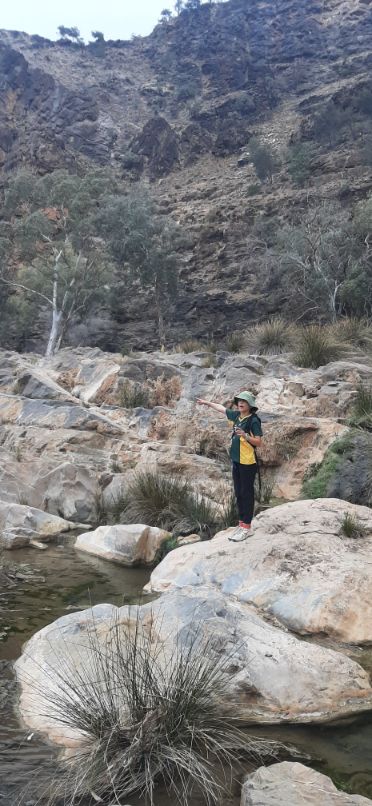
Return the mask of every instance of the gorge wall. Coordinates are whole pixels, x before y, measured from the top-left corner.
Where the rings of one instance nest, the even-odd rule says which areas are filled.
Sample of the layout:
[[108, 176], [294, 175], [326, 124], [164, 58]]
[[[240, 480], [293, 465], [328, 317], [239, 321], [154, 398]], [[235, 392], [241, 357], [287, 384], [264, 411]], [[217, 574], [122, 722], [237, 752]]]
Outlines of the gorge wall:
[[[287, 222], [310, 201], [337, 200], [347, 207], [368, 196], [372, 185], [372, 168], [363, 155], [369, 121], [372, 16], [370, 3], [363, 0], [251, 0], [231, 0], [221, 4], [207, 4], [158, 25], [149, 37], [81, 45], [62, 40], [55, 42], [17, 32], [0, 31], [0, 163], [2, 188], [12, 172], [27, 165], [42, 175], [62, 167], [80, 173], [92, 166], [111, 166], [129, 189], [141, 182], [149, 185], [161, 211], [178, 221], [189, 237], [180, 249], [181, 281], [177, 308], [169, 328], [174, 342], [190, 335], [216, 337], [289, 306], [290, 292], [252, 246], [252, 236], [269, 238], [270, 221]], [[116, 321], [105, 321], [104, 313], [85, 338], [111, 350], [126, 339], [139, 348], [154, 342], [154, 324], [145, 297], [124, 301]], [[252, 135], [273, 148], [282, 160], [272, 181], [259, 183], [247, 149]], [[288, 172], [288, 150], [297, 143], [315, 144], [308, 180], [302, 187]]]

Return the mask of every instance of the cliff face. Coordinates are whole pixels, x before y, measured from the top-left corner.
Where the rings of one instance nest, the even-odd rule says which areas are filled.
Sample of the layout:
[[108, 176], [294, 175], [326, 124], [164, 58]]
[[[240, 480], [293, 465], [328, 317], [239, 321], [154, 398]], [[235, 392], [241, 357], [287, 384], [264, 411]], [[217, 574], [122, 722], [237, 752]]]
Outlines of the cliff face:
[[[360, 161], [357, 137], [346, 134], [334, 148], [324, 141], [312, 166], [311, 178], [305, 190], [294, 186], [284, 164], [275, 181], [255, 192], [256, 174], [245, 150], [253, 134], [283, 154], [292, 143], [313, 140], [316, 115], [348, 109], [351, 117], [358, 118], [361, 93], [371, 91], [372, 29], [372, 5], [364, 0], [276, 0], [271, 2], [232, 0], [226, 3], [206, 5], [157, 26], [150, 37], [84, 46], [50, 41], [16, 32], [0, 31], [0, 165], [4, 177], [21, 165], [30, 165], [42, 174], [63, 166], [77, 171], [92, 164], [111, 165], [130, 185], [141, 179], [151, 182], [161, 209], [179, 221], [191, 236], [191, 247], [181, 255], [183, 283], [173, 335], [179, 339], [188, 334], [221, 333], [277, 309], [284, 292], [259, 270], [246, 239], [257, 216], [285, 216], [307, 198], [362, 198], [372, 185], [371, 170]], [[121, 333], [131, 336], [142, 307], [137, 304], [133, 321], [127, 312]], [[144, 327], [144, 338], [150, 338], [152, 323]]]

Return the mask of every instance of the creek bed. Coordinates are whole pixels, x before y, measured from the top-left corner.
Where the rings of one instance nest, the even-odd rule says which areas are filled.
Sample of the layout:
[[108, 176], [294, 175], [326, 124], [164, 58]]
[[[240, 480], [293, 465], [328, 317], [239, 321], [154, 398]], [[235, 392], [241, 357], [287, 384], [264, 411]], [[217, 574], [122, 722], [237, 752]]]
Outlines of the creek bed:
[[[35, 632], [62, 615], [103, 602], [119, 605], [138, 602], [143, 599], [142, 591], [150, 572], [146, 569], [129, 569], [74, 550], [75, 536], [69, 535], [58, 540], [43, 551], [26, 549], [9, 552], [9, 563], [20, 573], [13, 575], [12, 586], [0, 591], [0, 768], [0, 806], [15, 806], [19, 792], [31, 780], [29, 803], [33, 800], [33, 779], [37, 780], [37, 770], [42, 766], [53, 774], [55, 766], [55, 750], [36, 735], [32, 736], [20, 726], [14, 709], [15, 687], [12, 663], [20, 655], [22, 646]], [[330, 726], [310, 726], [257, 727], [251, 731], [256, 735], [277, 739], [295, 746], [313, 759], [312, 766], [331, 776], [340, 788], [372, 798], [372, 715]], [[239, 796], [225, 802], [225, 806], [239, 806]], [[172, 805], [163, 793], [159, 797], [160, 806]], [[131, 806], [141, 806], [141, 801], [131, 798]], [[361, 655], [357, 660], [363, 664]]]

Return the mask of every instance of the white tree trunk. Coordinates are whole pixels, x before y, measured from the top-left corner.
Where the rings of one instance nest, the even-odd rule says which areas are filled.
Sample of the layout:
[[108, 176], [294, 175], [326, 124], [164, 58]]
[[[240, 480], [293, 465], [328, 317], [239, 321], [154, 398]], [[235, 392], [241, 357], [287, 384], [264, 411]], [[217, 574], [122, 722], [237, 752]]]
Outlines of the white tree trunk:
[[56, 351], [57, 347], [60, 343], [59, 335], [60, 337], [61, 317], [61, 312], [59, 312], [53, 307], [52, 324], [47, 347], [45, 355], [48, 357], [52, 356]]
[[59, 263], [62, 253], [61, 249], [55, 256], [53, 271], [53, 286], [52, 309], [52, 324], [45, 356], [48, 357], [52, 356], [56, 350], [59, 339], [62, 316], [62, 310], [58, 311], [58, 291], [59, 269]]

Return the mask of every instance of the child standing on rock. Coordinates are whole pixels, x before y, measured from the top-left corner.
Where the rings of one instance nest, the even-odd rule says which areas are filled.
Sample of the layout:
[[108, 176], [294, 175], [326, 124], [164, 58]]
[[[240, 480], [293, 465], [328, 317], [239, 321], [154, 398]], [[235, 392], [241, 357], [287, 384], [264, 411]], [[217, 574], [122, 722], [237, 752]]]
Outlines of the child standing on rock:
[[250, 391], [242, 391], [233, 398], [238, 409], [229, 409], [220, 404], [207, 401], [203, 399], [197, 399], [197, 403], [208, 407], [221, 414], [225, 414], [233, 428], [230, 455], [232, 463], [232, 474], [235, 494], [239, 516], [239, 526], [229, 539], [237, 542], [246, 539], [250, 533], [254, 509], [254, 483], [257, 470], [257, 462], [255, 449], [261, 445], [262, 432], [260, 419], [257, 415], [257, 408], [254, 396]]

